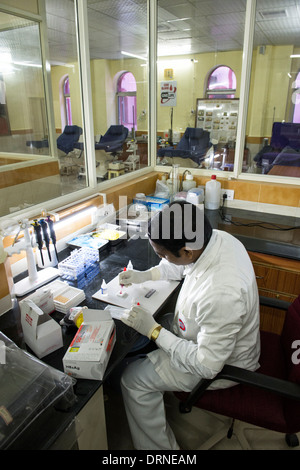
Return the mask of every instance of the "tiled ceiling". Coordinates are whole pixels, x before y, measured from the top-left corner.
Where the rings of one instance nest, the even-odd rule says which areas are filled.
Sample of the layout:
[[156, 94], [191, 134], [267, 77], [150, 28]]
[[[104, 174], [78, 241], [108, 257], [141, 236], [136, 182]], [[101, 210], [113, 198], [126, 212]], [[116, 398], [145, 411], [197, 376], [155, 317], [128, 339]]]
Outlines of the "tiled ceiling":
[[[246, 0], [158, 0], [158, 55], [189, 54], [243, 49]], [[123, 57], [120, 51], [126, 51], [146, 58], [148, 49], [147, 38], [147, 9], [146, 0], [88, 0], [88, 16], [90, 55], [92, 59], [98, 58], [117, 59]], [[254, 46], [288, 44], [300, 47], [300, 0], [257, 0]], [[74, 0], [46, 0], [50, 62], [55, 63], [74, 62], [77, 58], [76, 35], [74, 17]], [[4, 37], [3, 31], [0, 40], [9, 40], [9, 30]]]

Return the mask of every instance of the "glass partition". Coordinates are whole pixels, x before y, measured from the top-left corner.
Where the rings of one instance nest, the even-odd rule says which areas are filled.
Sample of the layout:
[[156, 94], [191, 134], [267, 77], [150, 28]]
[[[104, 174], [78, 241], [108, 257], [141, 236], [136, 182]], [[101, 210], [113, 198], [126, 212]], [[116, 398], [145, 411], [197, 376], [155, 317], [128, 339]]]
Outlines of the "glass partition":
[[[45, 1], [46, 19], [44, 26], [41, 21], [33, 21], [26, 17], [31, 15], [24, 12], [24, 18], [14, 13], [0, 12], [0, 186], [0, 217], [87, 187], [86, 178], [78, 178], [80, 167], [84, 160], [81, 149], [74, 145], [83, 139], [77, 49], [74, 3], [64, 0], [60, 1], [60, 10], [49, 0]], [[49, 66], [49, 82], [45, 81], [46, 74], [43, 68], [43, 53]], [[45, 48], [42, 52], [42, 29], [47, 32], [44, 37]], [[58, 31], [64, 31], [65, 35], [60, 35]]]
[[29, 154], [33, 152], [28, 141], [33, 139], [42, 140], [46, 138], [48, 133], [48, 127], [45, 97], [40, 42], [38, 23], [23, 18], [0, 12], [0, 124], [1, 152]]
[[182, 167], [215, 170], [232, 171], [234, 162], [243, 51], [243, 42], [245, 18], [245, 2], [206, 2], [194, 4], [177, 4], [158, 0], [158, 64], [157, 137], [158, 141], [157, 164], [162, 165], [178, 164]]
[[88, 24], [90, 43], [91, 81], [95, 143], [96, 173], [98, 182], [116, 177], [148, 166], [148, 63], [147, 0], [125, 2], [121, 0], [117, 0], [112, 3], [100, 1], [91, 2], [88, 7]]
[[245, 148], [250, 157], [248, 167], [243, 167], [243, 172], [268, 175], [290, 177], [300, 177], [300, 128], [299, 109], [300, 105], [299, 94], [300, 48], [300, 12], [298, 6], [293, 2], [276, 4], [276, 8], [270, 9], [267, 0], [257, 0], [250, 88], [250, 96], [248, 109]]

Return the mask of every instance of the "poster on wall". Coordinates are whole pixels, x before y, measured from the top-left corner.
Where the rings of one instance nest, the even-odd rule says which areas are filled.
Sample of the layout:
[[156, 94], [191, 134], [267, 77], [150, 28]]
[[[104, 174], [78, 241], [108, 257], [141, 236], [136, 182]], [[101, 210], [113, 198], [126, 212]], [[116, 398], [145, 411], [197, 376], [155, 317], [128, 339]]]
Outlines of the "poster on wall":
[[209, 132], [210, 132], [210, 139], [214, 139], [221, 143], [226, 143], [230, 141], [235, 142], [236, 137], [238, 117], [239, 99], [197, 99], [196, 118], [195, 127], [201, 128]]
[[160, 101], [160, 105], [163, 106], [169, 106], [171, 107], [176, 106], [177, 90], [177, 81], [165, 81], [161, 82]]

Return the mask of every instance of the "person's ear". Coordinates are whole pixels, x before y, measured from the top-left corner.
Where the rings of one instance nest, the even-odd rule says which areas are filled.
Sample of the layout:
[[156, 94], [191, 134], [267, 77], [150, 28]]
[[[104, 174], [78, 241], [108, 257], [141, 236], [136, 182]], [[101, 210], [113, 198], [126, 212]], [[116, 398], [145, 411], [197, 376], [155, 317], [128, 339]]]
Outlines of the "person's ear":
[[182, 255], [189, 259], [190, 260], [194, 259], [193, 258], [193, 250], [191, 248], [187, 247], [183, 247], [180, 251]]

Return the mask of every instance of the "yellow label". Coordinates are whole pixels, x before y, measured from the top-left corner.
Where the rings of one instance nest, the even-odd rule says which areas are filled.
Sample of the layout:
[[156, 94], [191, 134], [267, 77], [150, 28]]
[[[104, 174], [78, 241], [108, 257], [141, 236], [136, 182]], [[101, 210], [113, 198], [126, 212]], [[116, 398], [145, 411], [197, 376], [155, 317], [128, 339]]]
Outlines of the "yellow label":
[[75, 320], [75, 325], [79, 328], [83, 321], [83, 316], [82, 311]]

